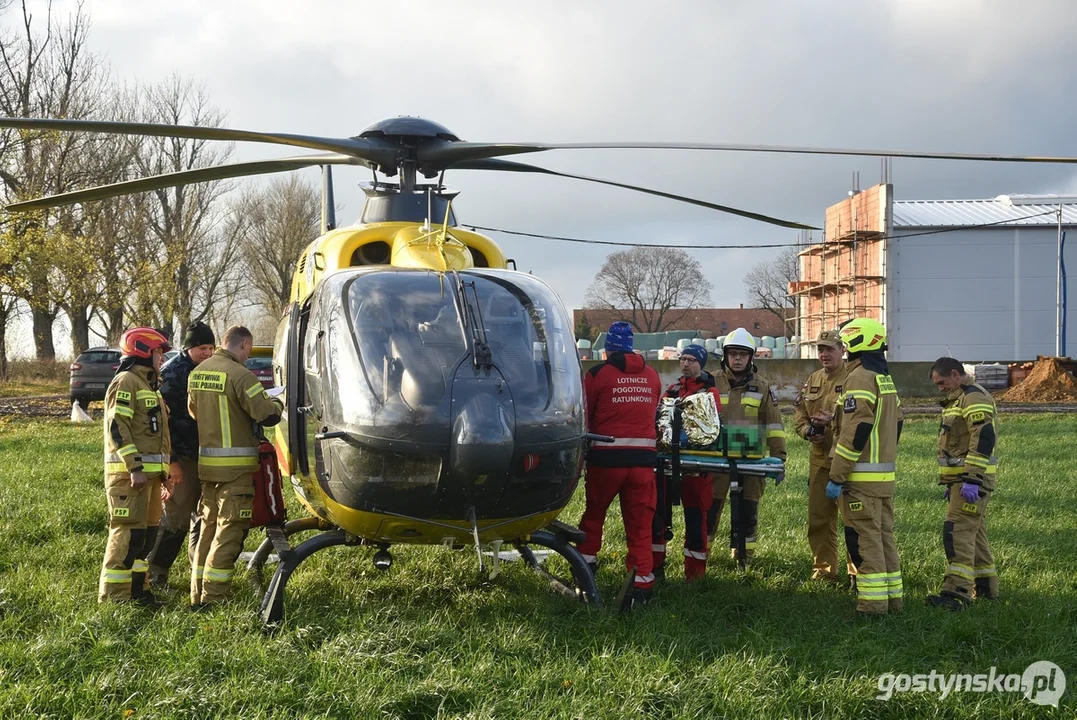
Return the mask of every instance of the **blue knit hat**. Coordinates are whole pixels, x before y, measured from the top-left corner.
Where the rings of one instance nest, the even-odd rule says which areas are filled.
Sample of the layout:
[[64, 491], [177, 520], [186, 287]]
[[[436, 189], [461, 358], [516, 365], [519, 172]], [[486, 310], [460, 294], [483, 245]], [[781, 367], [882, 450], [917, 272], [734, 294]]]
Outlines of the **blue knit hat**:
[[681, 351], [680, 357], [688, 356], [697, 360], [700, 364], [701, 368], [706, 366], [708, 352], [703, 346], [696, 344], [690, 344]]
[[633, 349], [633, 331], [631, 326], [628, 322], [618, 321], [612, 324], [609, 329], [606, 337], [604, 347], [607, 352], [631, 352]]

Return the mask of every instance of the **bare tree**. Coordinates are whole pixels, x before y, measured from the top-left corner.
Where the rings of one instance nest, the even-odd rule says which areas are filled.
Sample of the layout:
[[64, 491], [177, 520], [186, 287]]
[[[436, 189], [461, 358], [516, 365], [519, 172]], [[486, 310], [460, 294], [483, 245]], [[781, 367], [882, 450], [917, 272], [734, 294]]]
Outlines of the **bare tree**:
[[609, 255], [588, 291], [586, 298], [587, 306], [611, 311], [618, 319], [630, 322], [638, 332], [659, 332], [671, 328], [690, 311], [709, 303], [711, 284], [705, 277], [700, 263], [683, 250], [668, 248], [636, 247], [629, 250], [618, 251]]
[[[222, 281], [234, 260], [234, 236], [218, 227], [217, 201], [228, 188], [223, 182], [211, 182], [154, 190], [148, 219], [149, 230], [158, 243], [161, 254], [156, 269], [163, 273], [162, 285], [153, 289], [162, 329], [170, 336], [176, 320], [182, 327], [205, 316], [216, 297], [223, 289]], [[177, 75], [156, 86], [145, 88], [142, 94], [142, 120], [148, 122], [220, 127], [224, 114], [211, 105], [204, 89]], [[137, 163], [139, 174], [149, 176], [223, 164], [231, 154], [231, 144], [221, 145], [211, 141], [180, 138], [148, 137], [142, 139]], [[146, 313], [144, 306], [136, 312]]]
[[[85, 49], [89, 20], [80, 3], [72, 16], [63, 22], [53, 18], [49, 2], [44, 23], [37, 22], [23, 0], [21, 30], [0, 42], [0, 114], [18, 117], [60, 117], [81, 119], [94, 116], [100, 109], [108, 74], [100, 60]], [[105, 179], [124, 163], [122, 159], [102, 149], [102, 138], [90, 134], [8, 131], [0, 133], [0, 200], [7, 202], [60, 193]], [[20, 291], [30, 308], [37, 356], [43, 359], [54, 359], [53, 323], [68, 294], [67, 278], [85, 276], [57, 273], [57, 259], [69, 257], [70, 248], [64, 244], [72, 232], [77, 232], [71, 210], [27, 213], [10, 219], [1, 241], [9, 245], [7, 274], [23, 281]]]
[[750, 303], [756, 307], [768, 310], [782, 320], [788, 337], [791, 333], [787, 322], [792, 310], [796, 308], [796, 297], [789, 295], [789, 283], [799, 280], [799, 261], [798, 252], [795, 246], [784, 250], [772, 261], [758, 264], [745, 275], [744, 281]]
[[242, 241], [246, 275], [255, 300], [274, 319], [279, 317], [289, 298], [291, 281], [297, 261], [304, 250], [319, 235], [321, 210], [319, 189], [312, 183], [306, 182], [294, 175], [276, 179], [263, 189], [252, 189], [244, 193], [235, 209], [246, 221], [242, 226]]

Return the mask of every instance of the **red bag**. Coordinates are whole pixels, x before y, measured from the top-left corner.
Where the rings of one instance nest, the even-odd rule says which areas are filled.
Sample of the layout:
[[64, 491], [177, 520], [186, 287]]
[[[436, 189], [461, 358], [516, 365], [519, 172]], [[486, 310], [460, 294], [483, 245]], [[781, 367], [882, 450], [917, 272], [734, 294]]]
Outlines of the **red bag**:
[[275, 449], [271, 443], [264, 440], [258, 445], [259, 469], [253, 474], [254, 492], [252, 515], [250, 527], [254, 528], [285, 523], [286, 511], [283, 494], [283, 485]]

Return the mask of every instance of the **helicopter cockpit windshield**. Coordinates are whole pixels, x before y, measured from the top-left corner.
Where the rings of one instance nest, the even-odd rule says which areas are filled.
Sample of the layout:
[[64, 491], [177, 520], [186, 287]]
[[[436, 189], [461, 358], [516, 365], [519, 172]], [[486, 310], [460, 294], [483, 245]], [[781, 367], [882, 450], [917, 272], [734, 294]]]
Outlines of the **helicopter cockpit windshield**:
[[542, 282], [517, 272], [484, 269], [460, 272], [456, 282], [451, 275], [425, 271], [384, 271], [356, 275], [343, 287], [360, 371], [359, 377], [339, 377], [341, 396], [370, 399], [371, 403], [358, 403], [373, 412], [368, 421], [375, 425], [402, 422], [404, 417], [418, 412], [423, 424], [450, 421], [453, 380], [499, 373], [507, 384], [506, 397], [511, 395], [513, 412], [520, 421], [552, 412], [567, 418], [580, 412], [574, 399], [579, 395], [579, 367], [567, 314], [555, 294]]

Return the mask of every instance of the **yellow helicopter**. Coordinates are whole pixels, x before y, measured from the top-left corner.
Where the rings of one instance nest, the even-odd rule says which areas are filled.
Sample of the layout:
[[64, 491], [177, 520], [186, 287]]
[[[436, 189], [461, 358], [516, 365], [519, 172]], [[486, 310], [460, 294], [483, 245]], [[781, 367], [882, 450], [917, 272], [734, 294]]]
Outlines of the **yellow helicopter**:
[[[493, 239], [458, 227], [443, 174], [449, 169], [536, 173], [594, 182], [663, 197], [790, 228], [810, 226], [666, 192], [503, 160], [501, 156], [557, 149], [624, 148], [893, 156], [949, 159], [1065, 162], [1071, 159], [706, 144], [636, 143], [470, 143], [435, 122], [411, 116], [380, 121], [353, 138], [334, 138], [190, 126], [48, 119], [0, 118], [0, 128], [141, 135], [281, 144], [323, 151], [315, 155], [221, 165], [107, 185], [8, 205], [10, 211], [38, 209], [193, 183], [321, 166], [323, 170], [323, 233], [298, 258], [287, 307], [275, 339], [274, 376], [284, 391], [287, 411], [274, 440], [282, 470], [311, 516], [269, 529], [249, 565], [258, 579], [271, 551], [276, 550], [281, 561], [265, 592], [260, 614], [267, 625], [283, 619], [285, 584], [298, 565], [317, 550], [336, 545], [375, 546], [374, 566], [389, 570], [391, 545], [416, 544], [473, 547], [484, 570], [484, 546], [492, 546], [495, 571], [501, 544], [509, 544], [558, 591], [594, 605], [602, 604], [594, 576], [573, 544], [583, 538], [579, 530], [556, 520], [576, 489], [588, 440], [584, 420], [581, 373], [570, 316], [554, 291], [540, 279], [515, 270]], [[375, 172], [358, 225], [335, 228], [331, 169], [333, 165], [363, 166]], [[569, 572], [547, 571], [531, 546], [546, 547], [565, 559]], [[321, 531], [292, 548], [289, 536], [311, 530]], [[379, 182], [378, 173], [399, 181]]]

